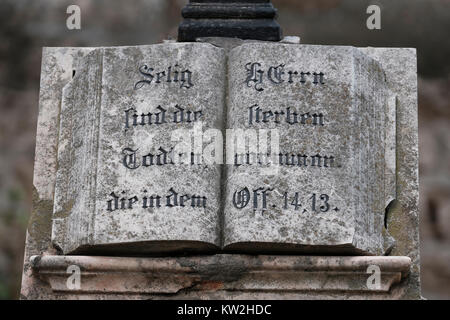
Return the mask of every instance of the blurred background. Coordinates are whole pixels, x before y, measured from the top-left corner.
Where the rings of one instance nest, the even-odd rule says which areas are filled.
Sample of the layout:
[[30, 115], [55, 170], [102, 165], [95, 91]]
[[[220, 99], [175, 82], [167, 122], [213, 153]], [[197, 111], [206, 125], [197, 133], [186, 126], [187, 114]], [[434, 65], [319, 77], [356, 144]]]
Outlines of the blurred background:
[[[188, 0], [0, 0], [0, 299], [17, 299], [19, 295], [26, 227], [30, 211], [41, 56], [42, 46], [102, 46], [151, 44], [170, 38], [176, 38], [178, 25], [181, 19], [180, 11]], [[450, 0], [384, 0], [380, 1], [352, 0], [272, 0], [273, 4], [279, 9], [279, 20], [285, 35], [300, 35], [302, 43], [389, 47], [415, 47], [418, 51], [419, 96], [421, 247], [422, 296], [431, 299], [450, 299], [450, 98]], [[368, 30], [366, 26], [366, 9], [371, 3], [381, 7], [381, 30]], [[66, 26], [67, 8], [71, 3], [81, 7], [81, 30], [68, 30]]]

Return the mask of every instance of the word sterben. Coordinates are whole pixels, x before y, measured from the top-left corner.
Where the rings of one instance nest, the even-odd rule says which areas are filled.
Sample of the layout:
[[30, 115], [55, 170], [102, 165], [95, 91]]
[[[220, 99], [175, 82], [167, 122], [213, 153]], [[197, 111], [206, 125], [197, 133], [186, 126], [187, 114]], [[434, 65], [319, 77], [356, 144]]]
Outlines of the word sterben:
[[301, 125], [324, 126], [324, 115], [321, 113], [315, 113], [311, 114], [310, 112], [300, 114], [288, 107], [283, 112], [282, 110], [278, 111], [264, 110], [259, 107], [258, 104], [256, 104], [248, 108], [248, 123], [251, 125], [255, 123], [263, 123], [274, 122], [278, 124], [282, 122], [285, 122], [291, 125], [299, 124]]
[[247, 73], [246, 83], [248, 87], [253, 87], [255, 90], [260, 92], [264, 90], [263, 85], [265, 78], [271, 83], [277, 85], [285, 83], [291, 84], [298, 83], [304, 84], [309, 82], [315, 85], [325, 85], [324, 78], [325, 74], [322, 72], [311, 72], [307, 71], [285, 70], [285, 65], [281, 64], [277, 66], [272, 66], [265, 70], [262, 67], [261, 63], [256, 62], [252, 63], [247, 63], [245, 66]]
[[142, 74], [145, 78], [135, 83], [134, 89], [140, 89], [145, 85], [149, 85], [153, 84], [156, 85], [164, 83], [172, 84], [176, 84], [180, 86], [180, 88], [184, 88], [188, 89], [195, 85], [192, 82], [192, 73], [188, 68], [180, 72], [178, 64], [174, 66], [170, 66], [165, 70], [155, 72], [154, 68], [148, 66], [144, 64], [139, 69], [140, 74]]

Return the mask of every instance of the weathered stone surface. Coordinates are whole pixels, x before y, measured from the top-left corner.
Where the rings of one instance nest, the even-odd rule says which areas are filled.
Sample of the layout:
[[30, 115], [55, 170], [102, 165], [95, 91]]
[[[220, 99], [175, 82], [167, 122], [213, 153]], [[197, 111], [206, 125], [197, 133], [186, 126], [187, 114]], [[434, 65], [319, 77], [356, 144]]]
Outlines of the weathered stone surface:
[[[293, 45], [255, 43], [242, 45], [232, 50], [229, 57], [230, 95], [228, 106], [228, 127], [245, 129], [251, 137], [251, 130], [279, 130], [279, 150], [271, 150], [273, 157], [270, 171], [258, 164], [259, 159], [254, 159], [251, 166], [245, 159], [230, 166], [227, 175], [225, 213], [225, 244], [231, 249], [259, 247], [268, 250], [297, 249], [329, 252], [330, 246], [339, 252], [363, 252], [381, 255], [384, 251], [384, 216], [386, 204], [392, 199], [395, 182], [392, 175], [395, 166], [385, 160], [392, 161], [395, 150], [395, 132], [392, 127], [395, 104], [386, 84], [385, 74], [378, 62], [352, 47]], [[264, 156], [269, 150], [260, 152], [256, 138], [246, 145], [243, 154]], [[252, 132], [261, 138], [261, 131]], [[259, 143], [260, 148], [265, 147], [264, 143]]]
[[[172, 151], [178, 141], [173, 139], [178, 129], [185, 129], [182, 135], [188, 134], [197, 126], [221, 130], [224, 106], [225, 68], [225, 51], [208, 44], [190, 44], [170, 43], [151, 46], [111, 48], [97, 49], [88, 55], [72, 81], [64, 88], [59, 139], [58, 162], [53, 223], [53, 243], [65, 253], [83, 250], [96, 246], [104, 251], [113, 249], [108, 246], [130, 244], [126, 252], [168, 251], [199, 247], [220, 246], [219, 229], [220, 189], [221, 171], [219, 165], [173, 163], [178, 152]], [[162, 245], [164, 241], [175, 241], [168, 244]]]
[[[133, 258], [70, 256], [32, 256], [33, 271], [46, 285], [51, 290], [47, 298], [56, 297], [63, 299], [86, 299], [102, 297], [111, 298], [132, 298], [181, 299], [185, 298], [210, 299], [240, 299], [244, 298], [277, 299], [284, 297], [314, 299], [398, 299], [404, 290], [398, 287], [407, 280], [411, 261], [408, 257], [370, 257], [366, 256], [354, 257], [319, 256], [272, 256], [222, 255], [210, 256], [153, 258]], [[82, 271], [80, 275], [81, 279], [79, 288], [67, 288], [67, 269], [70, 265], [79, 267]], [[370, 288], [367, 284], [367, 268], [372, 265], [380, 266], [380, 286]]]
[[361, 48], [360, 50], [377, 60], [381, 65], [386, 74], [386, 80], [391, 91], [397, 95], [396, 116], [396, 199], [390, 207], [385, 220], [389, 232], [397, 243], [392, 248], [390, 255], [405, 255], [410, 257], [412, 261], [411, 273], [409, 283], [409, 289], [404, 298], [419, 299], [420, 295], [419, 212], [419, 162], [417, 84], [417, 62], [416, 49], [412, 48]]
[[73, 70], [77, 69], [83, 58], [94, 49], [88, 48], [78, 48], [66, 47], [64, 48], [44, 48], [42, 56], [39, 102], [39, 113], [37, 126], [35, 160], [34, 165], [32, 211], [27, 230], [21, 296], [33, 295], [37, 293], [44, 294], [45, 290], [40, 285], [40, 280], [34, 277], [31, 272], [29, 260], [31, 256], [45, 252], [54, 252], [51, 245], [53, 203], [57, 166], [57, 152], [60, 108], [63, 88], [72, 78]]

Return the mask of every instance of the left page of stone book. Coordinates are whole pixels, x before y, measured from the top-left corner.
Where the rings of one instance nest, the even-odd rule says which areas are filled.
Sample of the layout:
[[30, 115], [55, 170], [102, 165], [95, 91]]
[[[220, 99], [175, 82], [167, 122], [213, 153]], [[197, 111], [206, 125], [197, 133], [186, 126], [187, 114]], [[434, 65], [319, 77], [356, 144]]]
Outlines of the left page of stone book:
[[198, 137], [202, 138], [204, 130], [222, 131], [225, 102], [226, 56], [224, 50], [208, 44], [190, 43], [166, 43], [145, 46], [98, 48], [89, 53], [83, 60], [70, 83], [64, 87], [62, 94], [58, 151], [58, 169], [56, 177], [52, 233], [52, 243], [65, 254], [93, 253], [98, 254], [147, 254], [183, 251], [207, 252], [220, 247], [221, 168], [219, 163], [204, 163], [197, 157], [201, 150]]

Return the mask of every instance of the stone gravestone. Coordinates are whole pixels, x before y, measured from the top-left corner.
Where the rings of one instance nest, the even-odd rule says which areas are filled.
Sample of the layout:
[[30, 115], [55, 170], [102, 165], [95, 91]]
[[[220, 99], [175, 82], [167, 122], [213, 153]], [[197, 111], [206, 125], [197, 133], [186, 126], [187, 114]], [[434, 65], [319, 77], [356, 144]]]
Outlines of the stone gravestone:
[[[275, 11], [269, 1], [237, 2], [236, 6], [192, 1], [182, 13], [186, 19], [180, 26], [179, 41], [145, 46], [88, 48], [44, 48], [35, 165], [33, 211], [28, 230], [22, 292], [22, 298], [163, 298], [170, 294], [176, 298], [420, 298], [418, 239], [418, 217], [416, 57], [413, 49], [358, 48], [346, 46], [319, 46], [280, 42], [281, 31], [273, 19]], [[67, 285], [67, 271], [72, 265], [81, 269], [81, 284], [75, 288]], [[372, 286], [368, 281], [374, 266], [382, 273], [377, 284]], [[236, 23], [244, 40], [217, 37], [235, 36]], [[242, 12], [242, 19], [236, 22], [235, 12]], [[216, 19], [227, 21], [223, 29]]]

